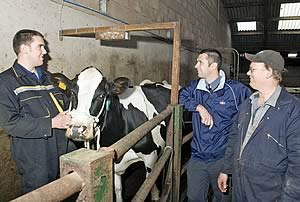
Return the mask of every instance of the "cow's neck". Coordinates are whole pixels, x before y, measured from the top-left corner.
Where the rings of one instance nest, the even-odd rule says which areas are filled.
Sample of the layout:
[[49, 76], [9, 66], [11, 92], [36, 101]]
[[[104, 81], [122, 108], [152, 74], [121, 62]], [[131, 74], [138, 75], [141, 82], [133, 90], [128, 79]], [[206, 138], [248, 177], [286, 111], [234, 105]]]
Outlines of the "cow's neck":
[[124, 132], [124, 121], [122, 115], [122, 109], [123, 107], [119, 101], [119, 97], [114, 96], [110, 98], [111, 101], [109, 109], [106, 113], [107, 113], [106, 122], [102, 132], [101, 133], [101, 141], [100, 145], [103, 147], [104, 146], [109, 146], [111, 145], [120, 139], [125, 135]]

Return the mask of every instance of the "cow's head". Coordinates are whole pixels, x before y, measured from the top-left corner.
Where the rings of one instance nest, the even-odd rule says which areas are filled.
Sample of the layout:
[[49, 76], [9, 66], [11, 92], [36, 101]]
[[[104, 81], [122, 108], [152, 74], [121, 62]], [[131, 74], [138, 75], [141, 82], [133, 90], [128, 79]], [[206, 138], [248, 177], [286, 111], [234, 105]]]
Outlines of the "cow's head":
[[101, 72], [97, 68], [93, 67], [89, 67], [85, 69], [71, 81], [67, 87], [68, 94], [70, 95], [70, 111], [72, 118], [71, 124], [67, 130], [66, 136], [72, 139], [79, 141], [87, 141], [93, 139], [96, 132], [100, 130], [105, 126], [106, 122], [106, 116], [108, 112], [110, 105], [112, 96], [116, 96], [120, 94], [126, 90], [130, 85], [129, 79], [122, 77], [116, 79], [112, 82], [108, 82]]

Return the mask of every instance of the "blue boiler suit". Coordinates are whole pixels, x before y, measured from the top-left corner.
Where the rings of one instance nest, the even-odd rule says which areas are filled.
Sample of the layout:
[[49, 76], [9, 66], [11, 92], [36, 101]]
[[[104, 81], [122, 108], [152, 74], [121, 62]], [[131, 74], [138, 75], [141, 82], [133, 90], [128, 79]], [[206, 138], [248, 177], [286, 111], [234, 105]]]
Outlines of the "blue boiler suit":
[[249, 202], [258, 201], [265, 202], [272, 201], [289, 202], [300, 201], [300, 103], [299, 99], [291, 95], [283, 87], [276, 103], [275, 107], [271, 106], [262, 118], [258, 126], [254, 131], [240, 156], [240, 151], [248, 126], [251, 116], [251, 99], [246, 100], [241, 106], [237, 119], [233, 125], [233, 129], [229, 136], [229, 141], [225, 156], [224, 167], [221, 172], [227, 174], [232, 173], [233, 185], [233, 195], [234, 201], [241, 202]]
[[[51, 119], [59, 113], [48, 93], [52, 92], [61, 105], [65, 104], [66, 100], [62, 94], [54, 87], [50, 81], [50, 75], [47, 71], [42, 71], [41, 68], [37, 68], [40, 78], [39, 80], [27, 70], [15, 61], [13, 66], [0, 74], [0, 125], [9, 136], [11, 140], [11, 144], [12, 156], [16, 163], [17, 170], [21, 177], [21, 188], [24, 193], [29, 192], [56, 179], [59, 171], [59, 156], [67, 152], [67, 140], [65, 136], [65, 130], [56, 129], [52, 129]], [[75, 149], [75, 145], [69, 141], [69, 151]]]

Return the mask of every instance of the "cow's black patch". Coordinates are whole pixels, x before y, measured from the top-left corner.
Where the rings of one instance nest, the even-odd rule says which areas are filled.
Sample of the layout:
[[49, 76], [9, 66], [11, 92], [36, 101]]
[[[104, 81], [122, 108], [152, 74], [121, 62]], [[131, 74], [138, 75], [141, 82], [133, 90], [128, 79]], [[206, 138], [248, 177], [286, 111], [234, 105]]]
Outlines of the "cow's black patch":
[[[122, 113], [123, 119], [124, 117], [125, 127], [125, 134], [126, 134], [132, 131], [144, 123], [148, 120], [145, 114], [136, 108], [131, 104], [130, 104], [127, 109], [123, 108]], [[147, 133], [138, 143], [134, 145], [133, 150], [136, 152], [140, 152], [144, 154], [149, 154], [153, 151], [158, 149], [156, 145], [154, 144], [151, 132]]]
[[162, 86], [154, 84], [146, 84], [142, 86], [142, 89], [149, 102], [153, 104], [153, 105], [158, 112], [159, 113], [166, 109], [167, 106], [170, 102], [170, 89], [168, 89]]

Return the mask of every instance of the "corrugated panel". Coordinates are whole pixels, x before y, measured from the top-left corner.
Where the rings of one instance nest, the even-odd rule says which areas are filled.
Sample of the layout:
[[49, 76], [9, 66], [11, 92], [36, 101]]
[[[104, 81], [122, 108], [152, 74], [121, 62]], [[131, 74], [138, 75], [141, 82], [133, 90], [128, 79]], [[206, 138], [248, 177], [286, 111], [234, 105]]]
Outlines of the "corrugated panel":
[[[224, 5], [225, 4], [229, 4], [242, 3], [247, 3], [248, 5], [248, 2], [251, 6], [251, 3], [258, 2], [258, 0], [223, 0]], [[261, 2], [263, 2], [262, 0]]]
[[228, 14], [228, 18], [231, 20], [233, 20], [248, 17], [258, 18], [262, 18], [263, 16], [263, 7], [261, 6], [250, 6], [252, 7], [247, 7], [229, 8], [227, 10]]
[[[296, 16], [300, 16], [300, 3], [285, 3], [280, 5], [280, 17]], [[278, 23], [278, 30], [293, 30], [300, 29], [300, 20], [280, 20]]]
[[256, 21], [252, 21], [248, 22], [237, 22], [238, 31], [256, 31], [256, 26], [257, 28], [256, 24]]
[[295, 16], [300, 16], [300, 4], [299, 2], [297, 3], [287, 3], [281, 4], [280, 13], [280, 17]]
[[[239, 50], [251, 50], [255, 51], [264, 49], [269, 48], [288, 51], [289, 50], [300, 50], [300, 43], [296, 43], [300, 40], [300, 34], [298, 34], [287, 31], [281, 34], [278, 30], [278, 21], [276, 20], [279, 16], [280, 12], [280, 8], [282, 0], [267, 0], [269, 1], [259, 0], [222, 0], [223, 4], [226, 6], [226, 10], [230, 24], [231, 30], [233, 34], [232, 37], [232, 43], [233, 47]], [[258, 18], [257, 25], [257, 32], [250, 32], [248, 36], [246, 35], [237, 35], [241, 32], [238, 32], [236, 22], [239, 19], [248, 19], [245, 21], [251, 21]], [[295, 6], [284, 14], [285, 16], [298, 15], [300, 12], [300, 6]], [[266, 2], [269, 4], [266, 7]], [[265, 32], [268, 35], [264, 36]], [[292, 28], [297, 29], [295, 26]], [[300, 3], [300, 0], [296, 2]]]
[[280, 20], [278, 23], [278, 30], [295, 30], [300, 29], [300, 20]]

